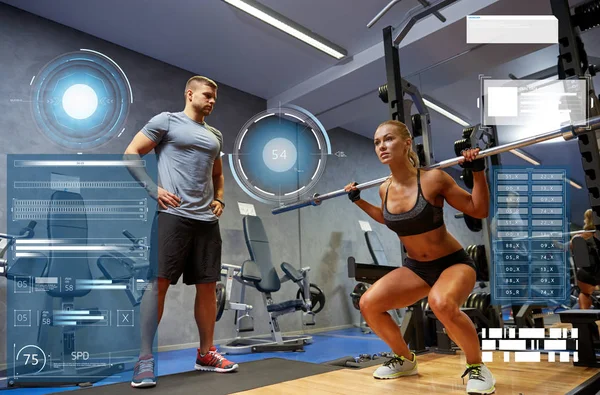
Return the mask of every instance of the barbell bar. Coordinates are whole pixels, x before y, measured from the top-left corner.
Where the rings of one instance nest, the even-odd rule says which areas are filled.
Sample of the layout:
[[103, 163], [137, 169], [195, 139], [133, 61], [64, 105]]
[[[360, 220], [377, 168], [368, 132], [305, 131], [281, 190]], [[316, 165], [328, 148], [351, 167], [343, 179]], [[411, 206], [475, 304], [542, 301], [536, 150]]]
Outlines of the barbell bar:
[[[559, 129], [522, 139], [506, 144], [490, 148], [479, 152], [476, 159], [483, 158], [546, 141], [562, 136], [565, 141], [570, 140], [580, 135], [600, 129], [600, 115], [588, 120], [588, 124], [580, 126], [567, 125]], [[295, 203], [287, 205], [283, 205], [272, 210], [272, 214], [276, 215], [293, 210], [309, 206], [319, 206], [322, 201], [348, 194], [343, 188], [323, 195], [315, 194], [311, 198]], [[426, 170], [441, 169], [457, 165], [464, 156], [460, 156], [429, 165], [422, 168]], [[362, 190], [374, 187], [379, 185], [386, 181], [390, 176], [386, 176], [381, 178], [356, 185], [357, 190]]]

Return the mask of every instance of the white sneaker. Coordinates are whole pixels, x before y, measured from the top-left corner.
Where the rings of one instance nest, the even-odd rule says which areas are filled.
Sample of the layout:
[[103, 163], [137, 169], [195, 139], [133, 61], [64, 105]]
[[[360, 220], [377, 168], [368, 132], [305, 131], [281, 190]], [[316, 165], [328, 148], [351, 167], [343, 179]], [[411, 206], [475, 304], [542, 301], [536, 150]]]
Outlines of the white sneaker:
[[495, 383], [496, 381], [487, 366], [483, 364], [471, 365], [467, 365], [467, 369], [461, 377], [464, 378], [468, 373], [469, 379], [467, 383], [466, 390], [467, 394], [472, 395], [491, 394], [495, 392]]
[[378, 379], [391, 379], [418, 374], [416, 355], [412, 353], [412, 361], [409, 360], [401, 356], [396, 355], [386, 362], [373, 373], [373, 376]]

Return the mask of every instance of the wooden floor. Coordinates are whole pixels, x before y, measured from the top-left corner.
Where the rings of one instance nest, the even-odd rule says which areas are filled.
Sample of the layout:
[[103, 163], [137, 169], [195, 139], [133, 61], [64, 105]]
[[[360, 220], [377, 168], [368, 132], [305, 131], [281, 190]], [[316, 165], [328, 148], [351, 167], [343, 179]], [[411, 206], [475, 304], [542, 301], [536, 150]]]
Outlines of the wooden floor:
[[[419, 375], [390, 380], [376, 380], [371, 375], [378, 366], [358, 370], [346, 369], [308, 377], [239, 393], [256, 395], [269, 394], [361, 394], [394, 393], [427, 395], [432, 394], [466, 394], [464, 385], [460, 376], [464, 373], [466, 360], [463, 355], [443, 355], [431, 353], [419, 356]], [[494, 362], [486, 363], [496, 378], [496, 394], [535, 395], [551, 394], [564, 395], [596, 374], [600, 372], [597, 368], [574, 367], [572, 363], [548, 362], [546, 356], [542, 353], [542, 361], [538, 363], [504, 363], [503, 352], [496, 352], [494, 356]]]

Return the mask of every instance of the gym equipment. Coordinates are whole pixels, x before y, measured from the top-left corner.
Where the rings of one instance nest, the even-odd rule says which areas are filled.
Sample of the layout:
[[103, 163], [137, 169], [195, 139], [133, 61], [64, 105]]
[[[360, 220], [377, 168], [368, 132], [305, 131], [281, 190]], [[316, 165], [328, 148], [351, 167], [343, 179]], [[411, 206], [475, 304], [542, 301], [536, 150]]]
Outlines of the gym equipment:
[[[584, 126], [577, 126], [569, 125], [559, 129], [534, 136], [518, 140], [514, 142], [490, 148], [479, 152], [476, 158], [483, 158], [495, 155], [515, 149], [527, 146], [559, 137], [563, 137], [566, 141], [589, 132], [600, 129], [600, 116], [596, 116], [588, 121], [588, 127]], [[278, 214], [300, 208], [320, 205], [322, 201], [341, 196], [347, 195], [347, 193], [343, 188], [323, 195], [315, 194], [313, 197], [300, 202], [279, 207], [272, 210], [272, 214]], [[425, 169], [441, 169], [458, 164], [462, 157], [461, 156], [423, 167]], [[361, 190], [371, 188], [379, 185], [387, 180], [390, 176], [386, 176], [375, 180], [356, 185], [357, 189]]]
[[[125, 291], [132, 305], [136, 306], [140, 304], [147, 285], [149, 263], [144, 259], [136, 260], [126, 256], [116, 251], [111, 251], [97, 258], [97, 266], [106, 278], [121, 283], [129, 283], [130, 285]], [[144, 244], [144, 240], [133, 236], [129, 231], [124, 230], [123, 235], [132, 242], [132, 246], [128, 249], [132, 252], [135, 251], [149, 251], [150, 247]], [[141, 284], [135, 281], [142, 280]]]
[[351, 296], [353, 305], [355, 309], [360, 310], [360, 299], [365, 292], [366, 292], [368, 288], [367, 284], [361, 282], [361, 283], [356, 284], [356, 285], [353, 291], [350, 295]]
[[[310, 299], [313, 313], [316, 314], [323, 310], [326, 300], [325, 296], [323, 292], [316, 284], [310, 283]], [[296, 298], [302, 300], [306, 299], [304, 295], [304, 289], [300, 288], [297, 292]]]
[[[429, 352], [425, 345], [424, 330], [424, 314], [421, 306], [421, 302], [417, 302], [411, 306], [407, 307], [407, 311], [402, 320], [401, 331], [404, 339], [411, 350], [417, 354]], [[349, 257], [347, 262], [348, 268], [348, 274], [349, 278], [353, 278], [357, 281], [372, 284], [388, 273], [399, 267], [357, 263], [354, 257]]]
[[392, 358], [393, 354], [390, 352], [379, 352], [381, 353], [369, 354], [360, 354], [354, 357], [352, 356], [347, 356], [325, 363], [328, 365], [335, 366], [339, 366], [349, 368], [363, 368], [376, 365], [380, 363], [379, 359], [384, 358]]
[[[236, 326], [238, 333], [246, 332], [250, 332], [254, 330], [253, 323], [253, 317], [248, 313], [253, 310], [253, 306], [244, 303], [245, 295], [245, 283], [241, 276], [242, 266], [223, 263], [221, 265], [221, 277], [225, 282], [218, 282], [216, 286], [216, 294], [217, 312], [216, 321], [220, 321], [223, 315], [226, 310], [232, 310], [236, 311], [235, 318]], [[231, 302], [231, 295], [234, 280], [240, 282], [242, 286], [240, 298], [240, 302]]]
[[[386, 13], [396, 4], [402, 0], [393, 0], [381, 10], [367, 25], [368, 28], [370, 28]], [[429, 13], [436, 16], [441, 22], [445, 22], [446, 18], [436, 10]], [[426, 0], [418, 0], [425, 8], [427, 11], [427, 7], [432, 5]]]
[[226, 301], [226, 293], [224, 285], [221, 283], [217, 283], [216, 286], [216, 298], [217, 306], [216, 321], [220, 320], [225, 309]]
[[[34, 230], [37, 224], [35, 221], [31, 221], [28, 225], [20, 230], [19, 235], [0, 234], [0, 275], [12, 279], [17, 275], [16, 271], [20, 270], [23, 275], [41, 275], [47, 263], [47, 258], [21, 258], [9, 269], [8, 266], [8, 260], [4, 257], [6, 253], [14, 244], [19, 239], [29, 239], [33, 238], [35, 234]], [[17, 262], [20, 264], [17, 266]]]
[[[255, 216], [243, 216], [243, 226], [246, 243], [250, 256], [250, 260], [246, 260], [238, 270], [230, 266], [232, 277], [244, 285], [241, 298], [242, 302], [233, 309], [242, 310], [246, 313], [239, 317], [236, 311], [236, 321], [238, 333], [253, 331], [252, 317], [247, 314], [247, 305], [242, 304], [245, 294], [245, 285], [254, 288], [261, 293], [268, 314], [272, 337], [268, 339], [253, 337], [238, 337], [232, 341], [219, 347], [222, 352], [230, 354], [241, 354], [253, 352], [292, 351], [303, 351], [304, 345], [312, 343], [312, 336], [305, 335], [295, 336], [283, 336], [280, 330], [277, 317], [303, 310], [303, 324], [310, 326], [315, 325], [315, 313], [312, 309], [312, 290], [316, 291], [318, 287], [311, 287], [308, 275], [309, 267], [298, 270], [288, 263], [284, 262], [280, 266], [285, 275], [279, 278], [272, 262], [268, 238], [261, 219]], [[306, 298], [274, 303], [272, 293], [279, 291], [282, 283], [292, 280], [303, 291], [299, 294]], [[324, 297], [316, 296], [322, 310], [324, 304]], [[231, 289], [227, 287], [227, 300]], [[229, 304], [230, 309], [234, 304]]]
[[[599, 117], [600, 109], [598, 105], [598, 96], [593, 87], [593, 81], [589, 77], [595, 74], [596, 69], [589, 64], [587, 55], [580, 37], [580, 32], [597, 25], [598, 17], [598, 0], [589, 1], [575, 7], [573, 16], [568, 0], [550, 0], [552, 12], [558, 21], [559, 27], [559, 41], [558, 71], [559, 79], [588, 78], [588, 93], [591, 103], [588, 113], [590, 117]], [[600, 188], [600, 152], [596, 134], [584, 134], [579, 137], [578, 142], [583, 170], [586, 175], [585, 180], [590, 206], [594, 214], [594, 226], [600, 230], [600, 199], [598, 195]]]
[[486, 282], [489, 281], [489, 273], [486, 253], [484, 245], [469, 245], [465, 250], [473, 260], [476, 266], [477, 276], [477, 281], [482, 281]]
[[[364, 234], [367, 245], [374, 265], [379, 265], [388, 266], [388, 261], [383, 247], [376, 233], [372, 231], [365, 231]], [[353, 306], [360, 311], [360, 299], [369, 287], [369, 285], [364, 283], [358, 283], [350, 295], [352, 299]], [[366, 323], [362, 318], [362, 313], [360, 326], [363, 333], [371, 333], [371, 331]], [[393, 310], [393, 318], [398, 322], [400, 322], [401, 313], [397, 310]]]
[[560, 317], [561, 322], [572, 324], [574, 329], [578, 329], [578, 335], [579, 345], [577, 350], [578, 354], [578, 361], [573, 363], [575, 366], [600, 367], [600, 359], [595, 355], [600, 351], [599, 340], [599, 330], [596, 321], [600, 320], [600, 311], [596, 310], [566, 310], [558, 313]]
[[466, 214], [463, 214], [464, 221], [468, 229], [472, 231], [473, 232], [478, 232], [482, 230], [483, 228], [482, 220], [477, 218], [472, 217]]
[[469, 169], [463, 169], [460, 177], [463, 181], [465, 185], [467, 188], [472, 189], [474, 185], [473, 174], [471, 170]]
[[[461, 156], [463, 151], [472, 148], [477, 147], [477, 135], [478, 129], [475, 127], [471, 127], [463, 129], [462, 138], [454, 142], [454, 148], [455, 154], [459, 157]], [[482, 230], [483, 226], [483, 221], [480, 219], [474, 218], [464, 213], [463, 218], [468, 229], [474, 232], [478, 232]], [[473, 187], [473, 174], [472, 169], [464, 168], [462, 169], [461, 178], [467, 188], [472, 189]]]

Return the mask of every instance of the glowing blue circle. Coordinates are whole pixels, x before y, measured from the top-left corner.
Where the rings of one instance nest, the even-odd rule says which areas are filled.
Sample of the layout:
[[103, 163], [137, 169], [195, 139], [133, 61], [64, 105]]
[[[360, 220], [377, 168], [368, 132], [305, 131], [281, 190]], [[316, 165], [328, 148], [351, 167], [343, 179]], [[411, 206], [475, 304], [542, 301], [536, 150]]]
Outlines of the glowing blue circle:
[[318, 182], [324, 171], [327, 158], [331, 153], [331, 146], [325, 129], [315, 116], [300, 107], [292, 106], [280, 106], [256, 114], [244, 124], [234, 143], [233, 153], [229, 157], [229, 161], [235, 181], [250, 197], [267, 204], [283, 204], [296, 201], [309, 192]]
[[31, 107], [34, 120], [40, 131], [51, 141], [65, 148], [79, 151], [92, 150], [123, 134], [130, 108], [133, 102], [133, 94], [128, 79], [119, 65], [106, 55], [92, 50], [82, 49], [82, 50], [61, 55], [50, 61], [34, 76], [31, 85]]
[[98, 106], [98, 98], [94, 90], [86, 84], [75, 84], [68, 88], [65, 92], [62, 98], [62, 103], [64, 111], [71, 117], [80, 120], [86, 119], [93, 115]]
[[297, 156], [297, 151], [295, 145], [290, 140], [283, 138], [274, 138], [266, 144], [263, 150], [263, 160], [267, 167], [273, 171], [280, 173], [289, 170], [296, 164]]

